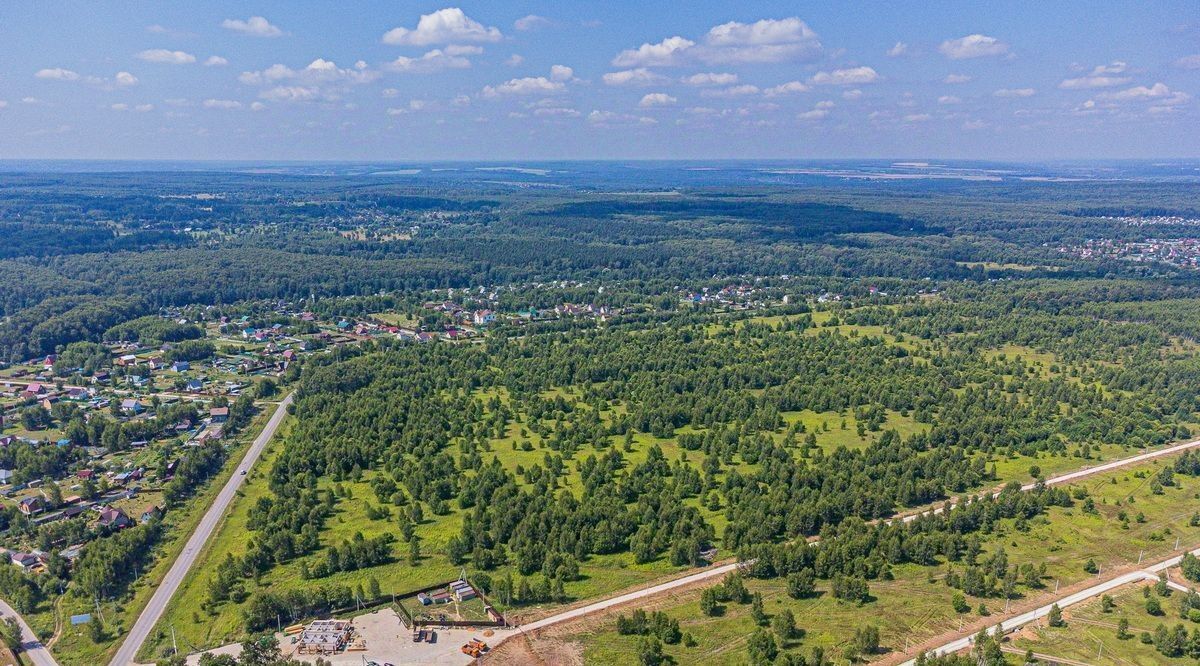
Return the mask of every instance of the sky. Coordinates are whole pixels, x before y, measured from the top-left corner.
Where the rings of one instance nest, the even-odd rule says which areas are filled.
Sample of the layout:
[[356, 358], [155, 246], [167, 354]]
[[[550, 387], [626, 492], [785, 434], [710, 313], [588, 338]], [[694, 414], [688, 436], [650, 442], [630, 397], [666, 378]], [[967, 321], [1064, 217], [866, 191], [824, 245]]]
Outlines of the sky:
[[206, 2], [8, 0], [0, 4], [0, 159], [352, 160], [768, 159], [899, 157], [1024, 160], [1199, 157], [1200, 143], [1200, 3], [1183, 1], [796, 2], [748, 1], [482, 1]]

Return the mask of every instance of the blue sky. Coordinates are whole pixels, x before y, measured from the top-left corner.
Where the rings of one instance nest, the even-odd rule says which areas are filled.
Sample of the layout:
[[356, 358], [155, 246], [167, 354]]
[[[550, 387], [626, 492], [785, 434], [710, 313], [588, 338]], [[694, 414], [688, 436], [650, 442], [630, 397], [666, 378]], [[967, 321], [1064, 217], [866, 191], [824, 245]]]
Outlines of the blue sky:
[[1010, 159], [1200, 157], [1200, 8], [1194, 0], [1174, 2], [653, 2], [322, 2], [40, 2], [12, 0], [0, 6], [0, 158], [337, 160], [920, 157]]

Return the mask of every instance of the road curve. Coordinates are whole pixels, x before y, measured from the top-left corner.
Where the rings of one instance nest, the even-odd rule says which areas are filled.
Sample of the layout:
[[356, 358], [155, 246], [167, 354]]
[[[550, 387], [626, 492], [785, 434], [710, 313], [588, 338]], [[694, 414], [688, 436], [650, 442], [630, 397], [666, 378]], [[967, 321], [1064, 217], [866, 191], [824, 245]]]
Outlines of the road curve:
[[36, 666], [58, 666], [57, 662], [46, 647], [40, 642], [24, 619], [8, 604], [0, 599], [0, 614], [4, 617], [15, 616], [21, 628], [22, 640], [22, 650], [32, 663]]
[[[1160, 572], [1180, 563], [1183, 556], [1179, 555], [1165, 560], [1141, 570], [1126, 573], [1083, 590], [1063, 597], [1043, 606], [1003, 621], [998, 625], [1003, 632], [1008, 632], [1048, 615], [1052, 605], [1057, 604], [1060, 609], [1079, 603], [1127, 584], [1142, 581], [1158, 581]], [[968, 648], [972, 645], [973, 634], [946, 643], [928, 652], [937, 655], [951, 654]], [[915, 659], [904, 662], [901, 666], [910, 666], [916, 663]], [[1182, 587], [1177, 584], [1169, 584], [1175, 589]], [[1200, 555], [1200, 549], [1191, 552], [1195, 555]], [[989, 628], [988, 633], [994, 633], [995, 628]]]
[[226, 484], [221, 490], [199, 523], [180, 554], [156, 590], [112, 660], [109, 666], [125, 666], [136, 663], [134, 658], [199, 555], [205, 543], [209, 540], [246, 477], [240, 473], [249, 470], [256, 462], [286, 416], [288, 406], [293, 402], [293, 394], [289, 394], [280, 404], [260, 434], [253, 442]]

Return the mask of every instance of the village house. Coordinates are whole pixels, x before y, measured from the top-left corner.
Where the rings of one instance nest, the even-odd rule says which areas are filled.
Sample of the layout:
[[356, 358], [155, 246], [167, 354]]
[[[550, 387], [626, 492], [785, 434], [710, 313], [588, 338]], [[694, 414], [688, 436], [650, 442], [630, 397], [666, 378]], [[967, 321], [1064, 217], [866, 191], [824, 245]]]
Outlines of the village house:
[[140, 519], [142, 523], [147, 523], [162, 517], [163, 513], [161, 509], [156, 505], [152, 505], [142, 513]]
[[18, 508], [20, 512], [26, 515], [33, 515], [39, 513], [44, 510], [45, 507], [44, 502], [41, 497], [35, 497], [23, 498], [18, 504]]
[[214, 423], [223, 423], [228, 420], [229, 412], [229, 407], [215, 407], [210, 409], [210, 417]]
[[120, 529], [132, 526], [133, 522], [122, 510], [107, 507], [100, 512], [98, 524], [100, 527]]

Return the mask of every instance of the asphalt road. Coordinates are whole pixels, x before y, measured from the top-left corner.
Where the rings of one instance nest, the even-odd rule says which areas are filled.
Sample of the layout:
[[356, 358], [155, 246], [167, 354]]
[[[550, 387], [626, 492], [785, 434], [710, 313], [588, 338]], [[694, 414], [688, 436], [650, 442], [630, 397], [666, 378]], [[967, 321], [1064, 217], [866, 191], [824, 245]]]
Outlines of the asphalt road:
[[204, 545], [211, 537], [224, 516], [237, 491], [246, 478], [241, 472], [251, 469], [286, 416], [288, 405], [292, 404], [293, 397], [290, 393], [279, 405], [263, 430], [250, 446], [242, 460], [199, 523], [195, 531], [146, 606], [118, 651], [110, 662], [110, 666], [125, 666], [136, 663], [134, 657], [162, 615], [167, 604], [175, 593], [199, 555]]
[[[1183, 556], [1179, 555], [1160, 562], [1144, 569], [1123, 574], [1078, 592], [1063, 597], [1036, 609], [1013, 617], [1000, 623], [1001, 631], [1008, 632], [1048, 615], [1052, 605], [1056, 604], [1062, 609], [1108, 592], [1127, 584], [1142, 581], [1158, 582], [1160, 572], [1179, 564]], [[973, 635], [967, 635], [938, 647], [930, 652], [939, 655], [951, 654], [969, 648], [972, 643]], [[915, 660], [910, 660], [901, 665], [908, 666], [915, 664]], [[1171, 582], [1170, 587], [1177, 589], [1183, 587]], [[1192, 553], [1200, 556], [1200, 548]], [[988, 632], [994, 633], [994, 628]]]
[[[737, 563], [706, 568], [695, 573], [657, 585], [562, 612], [521, 626], [521, 631], [532, 631], [589, 615], [619, 605], [660, 594], [689, 584], [723, 575], [737, 568]], [[1115, 460], [1099, 465], [1052, 477], [1045, 480], [1045, 485], [1059, 485], [1116, 469], [1200, 447], [1200, 438], [1130, 457]], [[1146, 571], [1157, 572], [1179, 562], [1179, 557], [1143, 571], [1126, 574], [1131, 578], [1083, 597], [1087, 598], [1126, 583], [1143, 578], [1147, 575]], [[911, 522], [923, 514], [941, 514], [943, 507], [933, 509], [899, 518], [902, 522]], [[1036, 488], [1036, 482], [1023, 485], [1022, 490], [1028, 491]], [[1041, 612], [1043, 616], [1049, 609], [1049, 605], [1032, 613]], [[951, 648], [947, 646], [944, 651], [952, 652], [964, 647]], [[960, 639], [968, 642], [963, 645], [969, 645], [969, 638]], [[1026, 622], [1042, 615], [1037, 615]]]
[[59, 666], [49, 651], [36, 637], [31, 629], [22, 617], [10, 606], [0, 599], [0, 615], [5, 617], [14, 616], [20, 625], [22, 633], [22, 649], [31, 662], [36, 666]]

